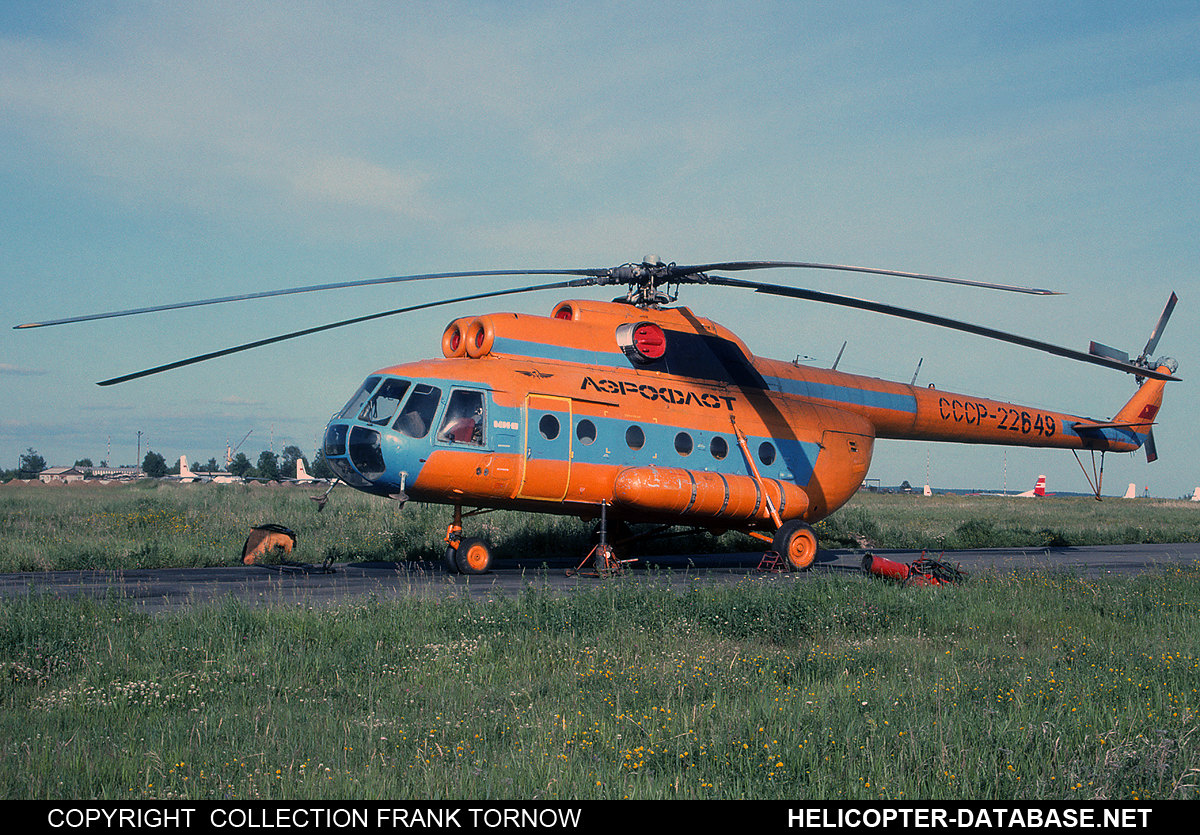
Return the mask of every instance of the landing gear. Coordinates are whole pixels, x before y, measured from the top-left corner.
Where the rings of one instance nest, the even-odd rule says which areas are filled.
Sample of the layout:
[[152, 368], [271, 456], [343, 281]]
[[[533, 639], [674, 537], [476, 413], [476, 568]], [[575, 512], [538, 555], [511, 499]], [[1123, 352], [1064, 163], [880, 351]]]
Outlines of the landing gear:
[[799, 520], [790, 520], [782, 525], [775, 534], [772, 543], [772, 550], [780, 555], [785, 566], [792, 571], [800, 571], [808, 569], [814, 563], [818, 549], [818, 540], [815, 531], [807, 524]]
[[487, 573], [491, 568], [493, 561], [493, 555], [490, 546], [481, 538], [468, 538], [460, 541], [456, 554], [457, 569], [461, 574], [474, 575]]
[[[617, 520], [610, 524], [607, 518], [607, 502], [601, 502], [600, 520], [592, 536], [593, 547], [589, 553], [575, 569], [567, 569], [566, 576], [571, 577], [580, 574], [585, 564], [591, 562], [595, 573], [588, 572], [588, 576], [607, 578], [621, 574], [626, 565], [636, 560], [628, 558], [629, 542], [632, 538], [632, 529], [623, 521]], [[617, 539], [612, 538], [615, 533]]]
[[443, 563], [448, 573], [460, 573], [470, 575], [484, 574], [490, 571], [494, 562], [493, 550], [486, 541], [478, 537], [462, 538], [462, 525], [463, 513], [460, 505], [455, 505], [453, 520], [449, 526], [445, 540], [447, 544], [443, 557]]

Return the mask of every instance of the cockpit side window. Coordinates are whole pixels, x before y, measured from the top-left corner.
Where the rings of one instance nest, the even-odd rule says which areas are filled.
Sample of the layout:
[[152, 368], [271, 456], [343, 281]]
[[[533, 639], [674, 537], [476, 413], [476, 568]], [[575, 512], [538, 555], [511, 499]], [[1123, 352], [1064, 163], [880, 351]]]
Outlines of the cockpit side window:
[[372, 376], [367, 378], [347, 403], [343, 409], [337, 416], [341, 419], [352, 419], [358, 415], [364, 404], [369, 396], [381, 379], [379, 376]]
[[484, 445], [485, 418], [483, 393], [479, 391], [457, 390], [452, 392], [443, 420], [436, 437], [438, 441], [478, 445]]
[[425, 384], [417, 384], [394, 424], [395, 429], [410, 437], [418, 439], [426, 437], [429, 433], [436, 410], [441, 398], [441, 389]]
[[357, 419], [361, 421], [379, 425], [384, 425], [390, 422], [410, 384], [407, 380], [389, 378], [380, 386], [378, 391], [363, 408]]

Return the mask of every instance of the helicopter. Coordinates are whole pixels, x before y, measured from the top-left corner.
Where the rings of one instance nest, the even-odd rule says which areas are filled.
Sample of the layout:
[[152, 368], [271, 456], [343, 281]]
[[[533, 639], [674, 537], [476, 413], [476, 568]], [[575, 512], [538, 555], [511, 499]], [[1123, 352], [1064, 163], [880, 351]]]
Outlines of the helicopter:
[[[368, 376], [326, 425], [320, 451], [344, 485], [404, 504], [410, 501], [453, 506], [443, 558], [448, 571], [471, 575], [489, 572], [496, 564], [491, 542], [464, 534], [465, 519], [499, 509], [574, 516], [599, 523], [600, 559], [611, 560], [610, 527], [624, 536], [638, 523], [722, 532], [736, 530], [763, 541], [788, 570], [805, 571], [817, 558], [818, 538], [812, 525], [845, 505], [865, 481], [877, 438], [1061, 448], [1096, 452], [1146, 450], [1148, 461], [1157, 458], [1152, 433], [1167, 382], [1179, 380], [1174, 358], [1151, 359], [1178, 297], [1172, 294], [1140, 357], [1095, 342], [1086, 353], [983, 326], [843, 295], [722, 275], [772, 269], [836, 270], [1050, 296], [1055, 291], [875, 268], [806, 262], [744, 261], [683, 265], [648, 256], [613, 268], [432, 273], [307, 286], [17, 325], [30, 328], [314, 291], [465, 277], [559, 276], [562, 280], [436, 300], [291, 332], [101, 381], [105, 387], [286, 340], [367, 321], [453, 304], [537, 291], [622, 286], [625, 294], [608, 301], [574, 299], [558, 302], [547, 315], [490, 313], [454, 318], [443, 331], [440, 357], [384, 367]], [[701, 284], [864, 310], [952, 329], [1134, 374], [1139, 387], [1111, 420], [1101, 420], [876, 378], [756, 356], [733, 331], [676, 303], [682, 286]]]

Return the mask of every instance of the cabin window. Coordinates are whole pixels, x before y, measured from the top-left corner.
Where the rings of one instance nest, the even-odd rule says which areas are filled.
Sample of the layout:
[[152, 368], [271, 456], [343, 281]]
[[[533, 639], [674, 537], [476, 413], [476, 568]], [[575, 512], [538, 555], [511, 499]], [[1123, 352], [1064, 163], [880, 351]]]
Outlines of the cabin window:
[[577, 424], [576, 436], [582, 444], [587, 445], [594, 443], [597, 437], [597, 430], [595, 425], [591, 420], [583, 419]]
[[538, 428], [542, 437], [548, 440], [553, 440], [557, 438], [561, 430], [560, 424], [558, 418], [552, 414], [544, 414], [539, 421]]
[[400, 413], [394, 425], [395, 429], [410, 437], [418, 439], [426, 437], [431, 427], [434, 415], [441, 398], [441, 389], [427, 384], [416, 384], [406, 404]]
[[379, 425], [384, 425], [390, 422], [410, 385], [409, 381], [392, 378], [388, 378], [383, 382], [378, 391], [367, 403], [359, 414], [358, 419], [363, 422]]
[[483, 446], [485, 421], [483, 393], [479, 391], [457, 390], [452, 392], [442, 423], [436, 436], [439, 441], [455, 443], [465, 443]]
[[768, 442], [763, 442], [760, 446], [758, 452], [760, 461], [765, 465], [769, 465], [773, 464], [776, 458], [776, 450], [772, 443]]
[[714, 436], [709, 443], [709, 447], [710, 453], [715, 460], [724, 460], [728, 454], [728, 443], [722, 436]]
[[691, 454], [693, 450], [693, 438], [686, 432], [679, 432], [675, 438], [675, 448], [678, 454], [685, 457]]
[[634, 451], [640, 450], [645, 445], [645, 436], [643, 430], [638, 426], [634, 425], [629, 427], [625, 434], [626, 441], [629, 448]]
[[338, 417], [344, 419], [352, 419], [358, 415], [364, 404], [369, 396], [381, 379], [379, 376], [372, 376], [367, 378], [339, 413]]

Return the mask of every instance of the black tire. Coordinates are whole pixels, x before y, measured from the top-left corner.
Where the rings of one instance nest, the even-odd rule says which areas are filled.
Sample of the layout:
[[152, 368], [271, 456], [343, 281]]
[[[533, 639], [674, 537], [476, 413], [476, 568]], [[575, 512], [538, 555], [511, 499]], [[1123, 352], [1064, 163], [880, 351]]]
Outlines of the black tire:
[[443, 556], [443, 564], [448, 573], [454, 574], [459, 572], [457, 561], [457, 547], [448, 543]]

